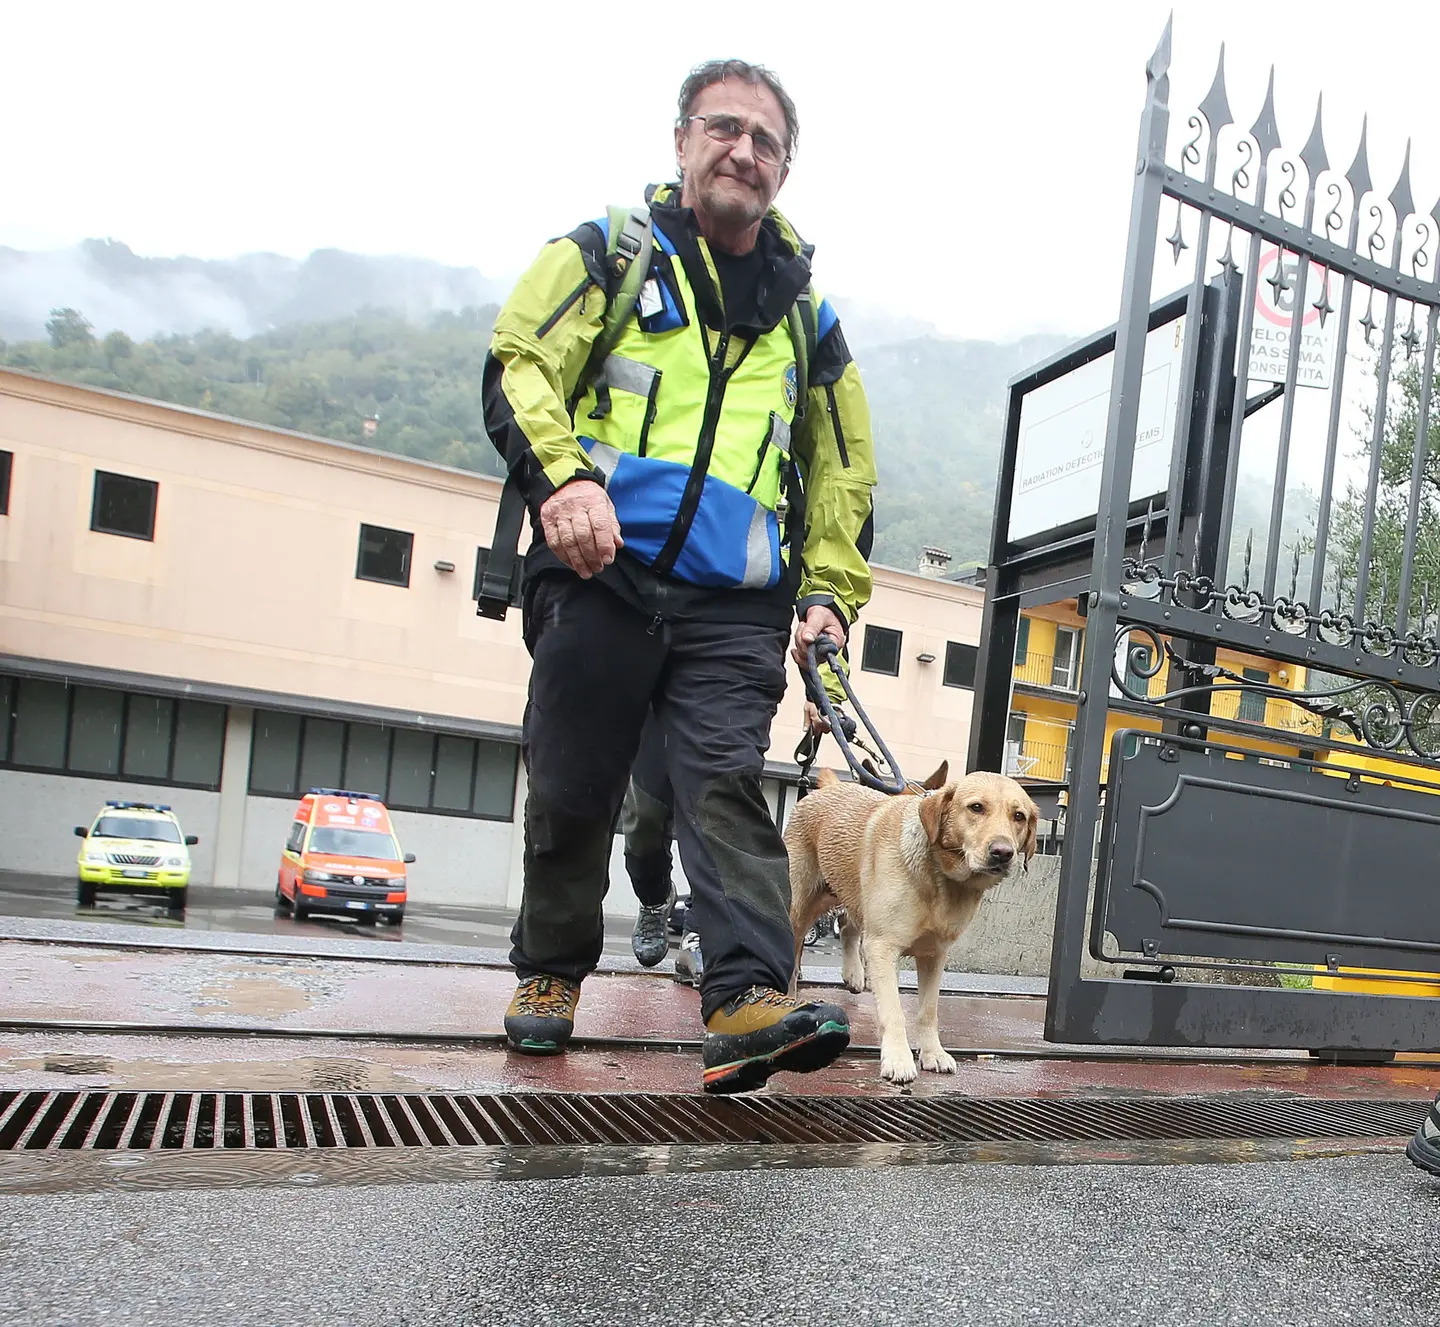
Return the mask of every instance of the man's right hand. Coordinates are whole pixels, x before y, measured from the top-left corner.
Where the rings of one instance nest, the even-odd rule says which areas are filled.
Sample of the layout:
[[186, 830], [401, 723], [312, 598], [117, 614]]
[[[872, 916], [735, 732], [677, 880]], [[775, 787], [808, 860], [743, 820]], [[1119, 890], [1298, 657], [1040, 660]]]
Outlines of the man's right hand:
[[618, 519], [611, 500], [601, 485], [592, 480], [578, 479], [564, 485], [541, 504], [540, 511], [542, 529], [547, 545], [556, 556], [583, 579], [589, 579], [614, 561], [617, 552], [623, 545]]

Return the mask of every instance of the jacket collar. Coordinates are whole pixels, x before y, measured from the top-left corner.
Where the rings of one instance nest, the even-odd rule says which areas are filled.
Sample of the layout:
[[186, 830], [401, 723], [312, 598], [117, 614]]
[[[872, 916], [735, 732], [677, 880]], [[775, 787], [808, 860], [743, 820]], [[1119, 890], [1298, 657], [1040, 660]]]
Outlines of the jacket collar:
[[[810, 282], [812, 246], [806, 245], [780, 212], [772, 207], [762, 222], [757, 242], [765, 267], [756, 286], [753, 307], [730, 311], [729, 326], [762, 334], [775, 329]], [[700, 231], [693, 209], [680, 205], [679, 185], [667, 184], [646, 190], [654, 221], [675, 246], [695, 295], [698, 311], [708, 326], [720, 328], [727, 323], [714, 282], [697, 243]]]

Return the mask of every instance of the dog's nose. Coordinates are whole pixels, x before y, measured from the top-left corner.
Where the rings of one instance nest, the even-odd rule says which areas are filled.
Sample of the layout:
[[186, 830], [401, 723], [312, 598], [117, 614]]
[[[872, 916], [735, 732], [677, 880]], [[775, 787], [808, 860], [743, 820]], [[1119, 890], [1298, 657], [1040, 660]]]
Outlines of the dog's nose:
[[1013, 859], [1015, 855], [1015, 848], [1009, 841], [997, 839], [991, 842], [988, 849], [988, 855], [990, 863], [1000, 866], [1008, 865]]

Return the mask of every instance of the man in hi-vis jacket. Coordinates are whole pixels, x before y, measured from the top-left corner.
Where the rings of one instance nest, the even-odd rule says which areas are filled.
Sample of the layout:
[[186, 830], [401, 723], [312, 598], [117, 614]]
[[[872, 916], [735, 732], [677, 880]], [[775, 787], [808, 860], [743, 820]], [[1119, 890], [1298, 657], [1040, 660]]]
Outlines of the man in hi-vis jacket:
[[[530, 786], [525, 811], [524, 901], [511, 938], [518, 985], [504, 1020], [511, 1046], [524, 1053], [558, 1053], [570, 1037], [581, 984], [600, 958], [610, 838], [648, 713], [662, 726], [675, 802], [676, 832], [703, 949], [704, 1088], [712, 1093], [752, 1090], [777, 1071], [815, 1071], [848, 1045], [849, 1023], [839, 1007], [786, 996], [794, 960], [786, 852], [761, 794], [769, 728], [785, 688], [784, 656], [792, 634], [796, 659], [823, 633], [841, 644], [869, 596], [874, 468], [868, 404], [833, 310], [810, 291], [810, 250], [772, 204], [788, 172], [798, 129], [794, 107], [773, 73], [733, 60], [697, 68], [682, 86], [674, 138], [680, 182], [655, 188], [619, 231], [614, 213], [549, 244], [518, 283], [497, 320], [484, 380], [487, 428], [525, 498], [537, 534], [524, 565], [524, 638], [534, 661], [523, 738]], [[631, 311], [617, 332], [604, 322], [632, 261], [649, 263]]]

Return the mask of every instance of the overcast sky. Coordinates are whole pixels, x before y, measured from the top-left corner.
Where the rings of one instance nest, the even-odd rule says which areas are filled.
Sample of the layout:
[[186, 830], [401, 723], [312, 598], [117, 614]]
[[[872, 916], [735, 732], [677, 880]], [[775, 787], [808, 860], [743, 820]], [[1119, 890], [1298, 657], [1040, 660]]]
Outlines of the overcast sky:
[[[419, 255], [509, 278], [522, 269], [542, 241], [672, 175], [674, 96], [688, 67], [708, 57], [733, 54], [772, 65], [795, 97], [801, 118], [800, 153], [779, 203], [816, 247], [820, 288], [932, 321], [947, 334], [1004, 339], [1034, 330], [1084, 332], [1115, 318], [1144, 65], [1164, 26], [1168, 6], [1134, 0], [969, 5], [793, 3], [626, 6], [546, 0], [507, 4], [427, 3], [76, 3], [65, 4], [10, 6], [0, 119], [8, 128], [0, 200], [0, 243], [33, 250], [109, 236], [144, 254], [225, 257], [262, 249], [299, 257], [318, 247]], [[1363, 110], [1370, 110], [1373, 176], [1386, 193], [1412, 133], [1417, 200], [1440, 194], [1440, 123], [1433, 108], [1440, 5], [1361, 9], [1317, 0], [1294, 7], [1184, 0], [1176, 5], [1171, 107], [1180, 122], [1208, 87], [1223, 39], [1235, 119], [1250, 124], [1274, 61], [1281, 138], [1299, 147], [1323, 87], [1331, 162], [1349, 164]]]

